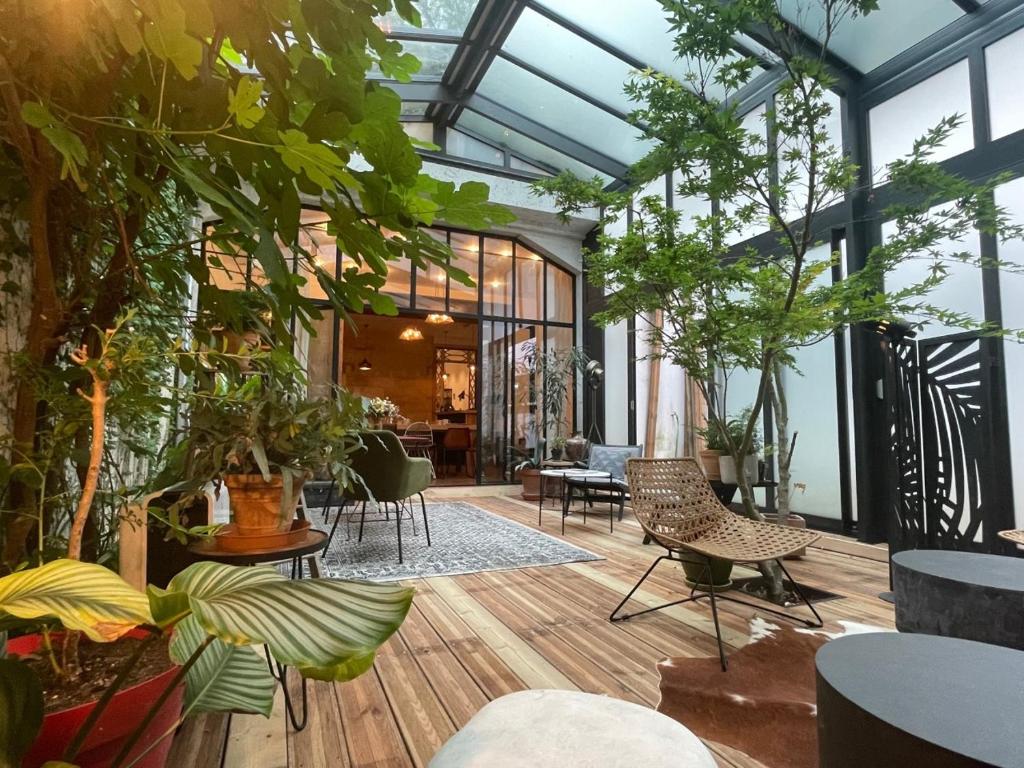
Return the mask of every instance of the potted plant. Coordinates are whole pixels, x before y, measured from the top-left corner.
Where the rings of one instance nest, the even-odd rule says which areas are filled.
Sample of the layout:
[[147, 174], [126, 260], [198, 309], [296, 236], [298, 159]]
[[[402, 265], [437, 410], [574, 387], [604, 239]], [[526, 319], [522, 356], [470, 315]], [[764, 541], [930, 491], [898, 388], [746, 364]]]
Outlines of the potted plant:
[[727, 445], [721, 431], [715, 423], [709, 423], [706, 427], [697, 429], [698, 434], [704, 440], [705, 446], [699, 453], [702, 466], [706, 477], [711, 481], [721, 481], [721, 474], [719, 458], [726, 452]]
[[372, 428], [381, 428], [387, 423], [394, 422], [399, 416], [400, 411], [397, 405], [387, 398], [380, 397], [377, 397], [366, 400], [366, 412], [369, 424]]
[[[159, 767], [164, 764], [173, 732], [187, 714], [206, 711], [240, 711], [269, 715], [276, 683], [256, 645], [265, 645], [274, 659], [317, 679], [348, 680], [370, 668], [376, 648], [399, 626], [411, 604], [412, 590], [319, 579], [292, 582], [271, 568], [253, 569], [198, 562], [173, 578], [167, 589], [150, 588], [144, 595], [104, 566], [83, 561], [83, 543], [102, 472], [107, 412], [112, 392], [140, 356], [140, 337], [123, 331], [130, 315], [101, 336], [101, 347], [94, 357], [84, 345], [72, 353], [71, 360], [88, 374], [90, 385], [80, 391], [91, 417], [88, 469], [74, 510], [64, 557], [0, 577], [0, 627], [22, 634], [6, 643], [0, 664], [0, 763], [35, 768], [51, 761], [88, 768]], [[309, 600], [325, 607], [313, 621], [298, 607]], [[344, 455], [332, 454], [331, 461], [344, 461]], [[96, 678], [111, 680], [97, 689]]]
[[523, 489], [521, 495], [524, 500], [538, 501], [542, 493], [541, 474], [544, 452], [544, 439], [538, 439], [532, 456], [517, 464], [514, 469], [523, 485]]
[[346, 455], [357, 442], [362, 415], [361, 400], [338, 390], [329, 398], [308, 399], [304, 396], [302, 379], [294, 378], [289, 367], [280, 374], [267, 369], [258, 375], [244, 376], [237, 387], [220, 381], [219, 390], [208, 394], [197, 393], [184, 446], [184, 477], [196, 486], [212, 481], [223, 484], [228, 490], [234, 525], [218, 534], [224, 537], [259, 538], [266, 547], [291, 534], [296, 506], [303, 483], [329, 462], [332, 455]]
[[551, 441], [551, 459], [554, 461], [562, 461], [564, 457], [565, 447], [566, 449], [567, 439], [559, 433], [556, 433], [556, 435]]
[[[761, 448], [760, 433], [755, 425], [750, 441], [750, 451], [744, 458], [744, 471], [747, 481], [752, 483], [758, 481], [758, 472], [759, 452]], [[726, 421], [725, 428], [734, 445], [741, 445], [743, 441], [750, 417], [750, 408], [745, 408], [738, 417], [731, 418]], [[734, 458], [724, 452], [719, 458], [720, 478], [722, 483], [726, 484], [735, 485], [739, 483], [738, 474]]]

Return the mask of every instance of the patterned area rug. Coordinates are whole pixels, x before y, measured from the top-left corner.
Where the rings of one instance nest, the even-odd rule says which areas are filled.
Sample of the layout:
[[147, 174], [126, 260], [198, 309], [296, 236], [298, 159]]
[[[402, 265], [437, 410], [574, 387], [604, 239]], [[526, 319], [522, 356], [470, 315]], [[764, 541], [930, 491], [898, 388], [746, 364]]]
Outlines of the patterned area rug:
[[[399, 565], [396, 526], [393, 511], [389, 522], [378, 511], [368, 508], [362, 543], [358, 541], [359, 514], [353, 515], [348, 537], [344, 518], [340, 523], [329, 550], [322, 555], [324, 573], [329, 577], [381, 581], [449, 575], [598, 560], [604, 559], [593, 553], [465, 502], [428, 503], [426, 507], [432, 546], [427, 546], [419, 502], [414, 505], [416, 524], [416, 535], [408, 516], [402, 521], [403, 563]], [[314, 517], [315, 525], [323, 524]]]

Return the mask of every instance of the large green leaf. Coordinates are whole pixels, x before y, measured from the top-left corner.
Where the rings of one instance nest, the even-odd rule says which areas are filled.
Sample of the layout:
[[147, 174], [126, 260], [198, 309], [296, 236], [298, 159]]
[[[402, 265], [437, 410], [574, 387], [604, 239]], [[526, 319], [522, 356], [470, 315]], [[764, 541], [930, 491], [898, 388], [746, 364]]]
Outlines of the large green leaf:
[[56, 617], [67, 629], [83, 631], [90, 639], [99, 642], [113, 641], [139, 625], [153, 622], [146, 596], [134, 589], [118, 575], [99, 565], [72, 560], [61, 559], [0, 578], [0, 617], [6, 614], [25, 619], [32, 619], [51, 616]]
[[[189, 713], [206, 712], [230, 712], [262, 714], [269, 717], [272, 710], [276, 682], [269, 669], [266, 659], [249, 646], [234, 645], [215, 639], [202, 653], [186, 675], [185, 711]], [[178, 664], [184, 664], [208, 635], [193, 615], [176, 624], [169, 650], [171, 658]]]
[[371, 666], [375, 650], [399, 627], [411, 605], [413, 590], [393, 584], [376, 584], [323, 579], [289, 580], [271, 568], [242, 568], [207, 562], [196, 563], [174, 577], [166, 590], [149, 588], [153, 614], [161, 624], [183, 617], [185, 602], [204, 629], [227, 643], [238, 645], [266, 644], [277, 661], [296, 667], [304, 676], [326, 680], [347, 680], [359, 675]]
[[32, 745], [42, 724], [43, 714], [43, 697], [41, 683], [33, 671], [23, 663], [8, 659], [0, 659], [0, 768], [19, 768], [22, 757]]

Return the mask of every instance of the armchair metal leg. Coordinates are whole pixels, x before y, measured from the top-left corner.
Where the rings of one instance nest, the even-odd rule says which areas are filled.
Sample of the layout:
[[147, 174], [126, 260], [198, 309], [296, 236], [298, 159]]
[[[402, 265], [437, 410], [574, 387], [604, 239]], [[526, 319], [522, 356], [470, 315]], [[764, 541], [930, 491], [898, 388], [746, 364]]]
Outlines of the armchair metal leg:
[[420, 498], [423, 522], [427, 543], [429, 547], [431, 544], [429, 527], [425, 505], [425, 501], [422, 492], [418, 492], [417, 494]]
[[403, 520], [400, 512], [396, 514], [397, 532], [397, 536], [399, 556], [399, 561], [400, 565], [403, 561], [402, 540], [401, 522]]
[[358, 538], [357, 541], [361, 543], [363, 536], [363, 530], [365, 521], [366, 511], [366, 502], [363, 500], [361, 509]]
[[648, 609], [635, 613], [622, 616], [617, 616], [618, 613], [632, 597], [660, 562], [667, 559], [672, 560], [671, 555], [662, 555], [656, 559], [630, 591], [615, 608], [609, 616], [609, 620], [614, 622], [627, 620], [631, 618], [657, 609], [656, 608]]
[[[329, 549], [330, 546], [336, 531], [342, 518], [345, 513], [345, 509], [347, 502], [346, 500], [342, 500], [341, 505], [339, 506], [336, 518], [332, 526], [325, 544], [325, 551]], [[326, 514], [325, 516], [325, 522], [326, 520]]]

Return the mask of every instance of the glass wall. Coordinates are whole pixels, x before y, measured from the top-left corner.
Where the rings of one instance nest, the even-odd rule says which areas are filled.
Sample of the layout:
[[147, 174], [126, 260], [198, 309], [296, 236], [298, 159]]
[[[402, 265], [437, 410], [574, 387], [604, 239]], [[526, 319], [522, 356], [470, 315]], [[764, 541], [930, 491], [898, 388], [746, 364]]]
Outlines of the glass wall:
[[[410, 325], [421, 325], [428, 344], [439, 333], [475, 319], [479, 385], [475, 402], [478, 479], [483, 482], [507, 482], [513, 479], [515, 465], [532, 455], [542, 440], [569, 436], [576, 428], [576, 381], [573, 375], [558, 420], [545, 412], [541, 358], [550, 353], [567, 351], [575, 345], [575, 277], [533, 248], [510, 238], [436, 228], [425, 231], [452, 248], [451, 266], [461, 272], [454, 276], [435, 264], [415, 266], [408, 260], [389, 262], [387, 279], [380, 292], [390, 297]], [[358, 351], [359, 362], [373, 355], [359, 319], [349, 328], [336, 317], [307, 262], [291, 258], [292, 268], [308, 280], [302, 290], [318, 304], [323, 317], [313, 322], [317, 335], [309, 334], [295, 322], [295, 351], [307, 370], [310, 394], [323, 395], [335, 384], [347, 385], [346, 376], [375, 375], [342, 365], [346, 344]], [[242, 290], [260, 285], [264, 280], [256, 262], [228, 244], [205, 246], [213, 282], [221, 288]], [[365, 272], [371, 268], [339, 253], [322, 212], [311, 209], [303, 212], [302, 244], [322, 268]], [[458, 322], [454, 325], [428, 325], [427, 313], [447, 313]]]

